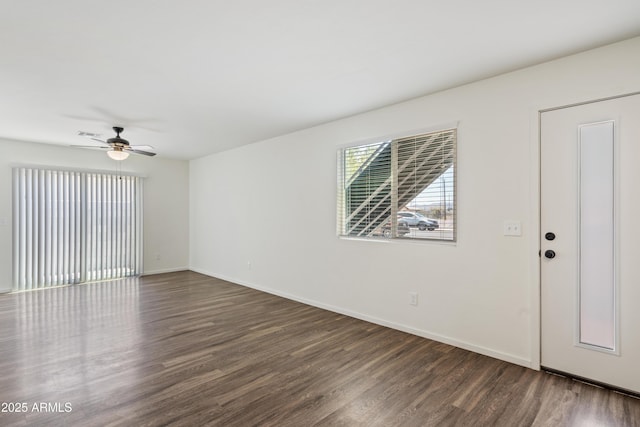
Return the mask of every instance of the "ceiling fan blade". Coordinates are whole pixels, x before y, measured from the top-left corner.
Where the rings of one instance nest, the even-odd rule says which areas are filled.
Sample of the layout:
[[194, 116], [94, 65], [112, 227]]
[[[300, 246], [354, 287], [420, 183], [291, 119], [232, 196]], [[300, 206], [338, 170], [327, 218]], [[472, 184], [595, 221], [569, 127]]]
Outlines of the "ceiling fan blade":
[[150, 150], [154, 150], [154, 147], [149, 145], [130, 145], [129, 148], [136, 150], [143, 150], [147, 151]]
[[82, 131], [78, 131], [78, 135], [81, 136], [85, 137], [94, 141], [104, 144], [108, 144], [107, 142], [99, 138], [102, 135], [98, 134], [89, 132]]
[[78, 135], [81, 136], [93, 138], [91, 137], [98, 137], [102, 135], [90, 132], [82, 131], [78, 131]]
[[73, 145], [68, 146], [73, 148], [92, 149], [105, 150], [109, 150], [112, 148], [109, 146], [89, 146]]
[[130, 149], [132, 148], [128, 148], [124, 151], [131, 152], [136, 154], [140, 154], [148, 156], [155, 156], [156, 154], [156, 153], [140, 150]]

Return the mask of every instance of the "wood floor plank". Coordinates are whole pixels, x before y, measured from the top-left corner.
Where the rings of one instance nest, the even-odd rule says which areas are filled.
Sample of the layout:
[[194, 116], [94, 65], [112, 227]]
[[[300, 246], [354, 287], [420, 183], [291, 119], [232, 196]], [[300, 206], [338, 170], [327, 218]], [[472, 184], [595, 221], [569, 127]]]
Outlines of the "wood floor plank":
[[193, 272], [178, 272], [151, 276], [0, 296], [0, 402], [26, 404], [26, 412], [0, 412], [0, 426], [70, 425], [149, 426], [503, 426], [640, 426], [640, 400], [555, 375], [538, 372], [426, 339], [298, 303]]

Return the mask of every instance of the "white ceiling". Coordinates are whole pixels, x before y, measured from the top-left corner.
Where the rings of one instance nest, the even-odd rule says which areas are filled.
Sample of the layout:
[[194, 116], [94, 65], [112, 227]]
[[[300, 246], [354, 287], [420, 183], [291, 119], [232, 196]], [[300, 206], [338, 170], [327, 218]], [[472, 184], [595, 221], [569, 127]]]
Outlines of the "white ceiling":
[[634, 0], [280, 0], [110, 0], [0, 0], [0, 137], [66, 145], [88, 143], [76, 133], [80, 130], [110, 135], [113, 124], [126, 127], [123, 136], [133, 144], [153, 145], [160, 156], [190, 159], [290, 132], [631, 37], [640, 35], [640, 1]]

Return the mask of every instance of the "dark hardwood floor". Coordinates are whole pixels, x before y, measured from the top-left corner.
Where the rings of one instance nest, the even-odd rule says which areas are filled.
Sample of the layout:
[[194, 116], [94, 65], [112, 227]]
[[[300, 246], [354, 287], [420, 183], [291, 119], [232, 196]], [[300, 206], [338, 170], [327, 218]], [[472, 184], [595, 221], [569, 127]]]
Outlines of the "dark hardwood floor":
[[191, 272], [182, 272], [0, 296], [0, 410], [0, 425], [144, 426], [168, 425], [263, 426], [640, 426], [640, 399], [508, 363]]

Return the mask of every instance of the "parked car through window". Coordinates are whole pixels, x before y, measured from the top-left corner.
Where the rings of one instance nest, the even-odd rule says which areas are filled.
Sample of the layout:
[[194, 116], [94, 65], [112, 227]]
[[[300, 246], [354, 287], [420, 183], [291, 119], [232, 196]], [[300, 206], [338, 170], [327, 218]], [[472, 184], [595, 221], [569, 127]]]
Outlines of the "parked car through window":
[[398, 217], [402, 219], [409, 227], [416, 227], [422, 231], [427, 230], [432, 231], [439, 228], [439, 223], [435, 220], [426, 217], [418, 213], [410, 212], [398, 212]]

